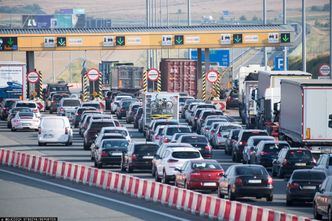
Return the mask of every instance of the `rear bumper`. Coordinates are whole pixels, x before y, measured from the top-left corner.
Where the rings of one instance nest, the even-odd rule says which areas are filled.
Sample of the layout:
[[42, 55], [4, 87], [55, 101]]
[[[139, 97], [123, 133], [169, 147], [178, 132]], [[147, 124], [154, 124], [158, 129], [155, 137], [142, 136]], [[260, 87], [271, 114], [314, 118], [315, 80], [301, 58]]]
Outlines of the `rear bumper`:
[[151, 170], [152, 168], [152, 161], [138, 162], [134, 162], [136, 161], [129, 163], [131, 167], [132, 166], [135, 169], [144, 169]]
[[[210, 190], [217, 190], [218, 188], [218, 181], [190, 181], [188, 184], [188, 188], [191, 189]], [[210, 185], [210, 184], [214, 184], [215, 185]]]
[[291, 167], [282, 167], [282, 172], [284, 176], [290, 176], [293, 172], [294, 170], [299, 169], [311, 169], [314, 167], [312, 166], [293, 166]]
[[232, 193], [236, 194], [236, 196], [244, 197], [248, 196], [249, 197], [266, 197], [272, 195], [273, 189], [273, 187], [265, 187], [257, 186], [253, 186], [251, 187], [236, 187], [234, 192]]
[[100, 163], [101, 163], [105, 165], [121, 165], [121, 160], [122, 160], [121, 156], [119, 157], [105, 157], [101, 158]]
[[297, 192], [288, 191], [286, 192], [287, 196], [287, 199], [291, 201], [304, 201], [309, 202], [313, 201], [315, 194], [315, 190], [311, 190], [313, 191], [295, 191]]

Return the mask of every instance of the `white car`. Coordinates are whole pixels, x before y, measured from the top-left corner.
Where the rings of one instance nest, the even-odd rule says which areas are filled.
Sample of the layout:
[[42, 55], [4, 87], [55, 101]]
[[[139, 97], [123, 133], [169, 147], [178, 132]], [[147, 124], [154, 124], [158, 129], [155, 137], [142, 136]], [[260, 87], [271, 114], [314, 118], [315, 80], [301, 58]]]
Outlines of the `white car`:
[[131, 137], [127, 129], [128, 128], [122, 127], [103, 127], [99, 133], [99, 134], [114, 133], [122, 134], [123, 136], [124, 137], [125, 137], [128, 142], [131, 142]]
[[83, 102], [81, 105], [81, 107], [92, 107], [97, 109], [98, 111], [103, 112], [103, 108], [101, 107], [100, 102], [95, 101], [92, 101], [88, 102]]
[[151, 141], [157, 144], [159, 144], [163, 129], [164, 129], [166, 125], [160, 125], [155, 129], [155, 133], [151, 136]]
[[117, 108], [118, 107], [121, 100], [124, 99], [133, 99], [131, 98], [133, 97], [124, 95], [122, 96], [117, 96], [115, 97], [113, 102], [111, 104], [111, 113], [114, 114], [116, 112]]
[[194, 148], [167, 148], [162, 154], [160, 157], [161, 158], [160, 163], [156, 166], [156, 170], [155, 177], [156, 181], [161, 181], [164, 183], [168, 183], [175, 180], [176, 171], [175, 169], [176, 167], [181, 168], [186, 161], [189, 160], [195, 159], [196, 160], [203, 160], [203, 158], [198, 150]]
[[232, 129], [242, 129], [242, 126], [238, 124], [228, 123], [220, 123], [216, 130], [211, 139], [211, 145], [215, 148], [220, 148], [225, 147], [227, 139], [228, 139], [228, 135]]
[[41, 146], [45, 145], [48, 143], [62, 143], [66, 145], [67, 146], [72, 145], [73, 132], [71, 128], [70, 123], [67, 117], [59, 116], [52, 116], [48, 117], [45, 117], [41, 118], [41, 120], [38, 133], [38, 145]]
[[17, 112], [14, 118], [11, 119], [11, 124], [12, 126], [11, 131], [15, 131], [19, 129], [33, 129], [37, 131], [40, 123], [40, 119], [37, 117], [35, 113], [31, 112]]
[[81, 102], [79, 99], [75, 98], [62, 98], [60, 101], [59, 106], [57, 110], [57, 114], [60, 116], [66, 116], [69, 118], [71, 118], [71, 115], [74, 115], [77, 108], [81, 106]]
[[20, 101], [16, 101], [16, 102], [13, 106], [13, 108], [20, 107], [25, 107], [29, 108], [35, 113], [38, 118], [42, 117], [41, 116], [40, 112], [36, 103], [37, 102], [32, 101], [28, 101], [28, 100], [23, 101], [19, 100]]

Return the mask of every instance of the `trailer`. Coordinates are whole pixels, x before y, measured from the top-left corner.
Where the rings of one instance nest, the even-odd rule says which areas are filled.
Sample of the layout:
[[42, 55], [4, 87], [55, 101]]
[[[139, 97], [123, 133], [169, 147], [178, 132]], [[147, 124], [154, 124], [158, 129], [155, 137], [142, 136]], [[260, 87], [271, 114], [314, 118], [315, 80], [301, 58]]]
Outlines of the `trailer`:
[[241, 108], [239, 108], [240, 115], [242, 120], [242, 123], [247, 125], [245, 126], [248, 128], [253, 128], [257, 125], [255, 125], [255, 120], [257, 112], [255, 98], [257, 92], [258, 78], [258, 73], [250, 73], [245, 79], [243, 83], [243, 88], [244, 88], [241, 95], [238, 96], [242, 99], [240, 100], [239, 98], [239, 103]]
[[287, 141], [294, 146], [303, 146], [310, 147], [313, 152], [331, 152], [332, 140], [332, 80], [302, 79], [294, 79], [290, 80], [281, 80], [281, 91], [280, 114], [279, 125], [280, 123], [279, 134], [280, 138]]

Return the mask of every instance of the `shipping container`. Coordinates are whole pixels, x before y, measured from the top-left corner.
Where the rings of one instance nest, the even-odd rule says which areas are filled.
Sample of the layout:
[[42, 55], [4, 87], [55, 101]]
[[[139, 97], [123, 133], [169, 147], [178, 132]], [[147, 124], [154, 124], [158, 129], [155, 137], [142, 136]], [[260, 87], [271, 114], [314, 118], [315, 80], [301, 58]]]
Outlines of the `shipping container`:
[[162, 59], [160, 63], [161, 79], [161, 87], [162, 91], [173, 92], [187, 92], [188, 95], [195, 96], [197, 95], [197, 85], [196, 87], [197, 81], [197, 61], [182, 59], [184, 60], [172, 59]]
[[137, 91], [141, 89], [142, 87], [142, 78], [144, 70], [144, 67], [138, 67], [134, 66], [131, 64], [115, 64], [113, 68], [112, 66], [111, 73], [111, 88], [112, 90], [133, 91]]

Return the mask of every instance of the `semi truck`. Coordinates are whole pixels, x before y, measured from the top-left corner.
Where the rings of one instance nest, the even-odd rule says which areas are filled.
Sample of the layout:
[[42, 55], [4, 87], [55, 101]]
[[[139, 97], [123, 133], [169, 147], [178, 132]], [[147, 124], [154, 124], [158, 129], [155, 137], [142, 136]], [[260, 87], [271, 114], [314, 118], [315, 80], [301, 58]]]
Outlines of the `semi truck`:
[[26, 64], [21, 62], [11, 61], [0, 61], [0, 100], [2, 100], [6, 98], [15, 98], [26, 99], [27, 95], [27, 91], [26, 86], [27, 85], [26, 78]]
[[304, 79], [281, 80], [281, 97], [280, 101], [279, 134], [280, 139], [286, 140], [293, 146], [305, 146], [311, 148], [312, 152], [326, 152], [331, 153], [332, 139], [332, 80]]
[[268, 129], [269, 133], [273, 135], [277, 136], [277, 134], [272, 134], [277, 128], [279, 126], [273, 123], [276, 122], [275, 117], [279, 110], [278, 105], [279, 107], [280, 101], [280, 81], [283, 79], [311, 79], [311, 74], [306, 72], [298, 71], [258, 71], [258, 78], [257, 95], [255, 98], [257, 104], [256, 127], [260, 129]]
[[143, 128], [144, 128], [149, 125], [152, 120], [159, 119], [166, 119], [179, 120], [179, 93], [161, 92], [145, 92], [143, 95]]

